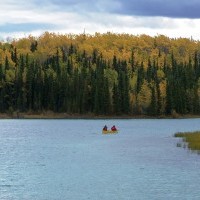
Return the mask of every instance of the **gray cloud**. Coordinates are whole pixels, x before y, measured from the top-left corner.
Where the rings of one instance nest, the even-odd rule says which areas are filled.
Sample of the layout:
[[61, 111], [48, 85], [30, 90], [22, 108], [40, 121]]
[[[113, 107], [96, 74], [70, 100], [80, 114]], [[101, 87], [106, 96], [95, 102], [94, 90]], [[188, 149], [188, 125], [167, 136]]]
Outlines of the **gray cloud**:
[[189, 18], [193, 19], [196, 18], [200, 18], [200, 1], [198, 0], [179, 0], [181, 1], [175, 0], [116, 0], [119, 2], [120, 6], [117, 7], [112, 10], [113, 12], [127, 15], [144, 16], [158, 16], [174, 18]]
[[36, 6], [47, 7], [51, 7], [51, 8], [56, 10], [71, 11], [81, 11], [86, 10], [84, 11], [89, 11], [93, 10], [96, 11], [97, 9], [98, 0], [85, 0], [87, 1], [79, 0], [58, 0], [60, 1], [54, 0], [42, 0], [44, 1], [38, 0], [32, 0], [33, 4], [34, 2]]
[[200, 0], [31, 0], [27, 2], [26, 0], [7, 0], [3, 4], [7, 3], [7, 8], [15, 6], [16, 7], [26, 8], [30, 9], [32, 8], [39, 9], [57, 10], [67, 12], [87, 13], [91, 12], [98, 13], [110, 13], [133, 16], [158, 16], [174, 18], [189, 18], [191, 19], [200, 18]]
[[166, 0], [31, 0], [27, 2], [27, 0], [2, 0], [0, 10], [0, 37], [7, 37], [7, 35], [11, 35], [15, 37], [20, 37], [24, 34], [29, 34], [38, 35], [44, 31], [50, 31], [62, 33], [81, 33], [85, 29], [87, 33], [104, 32], [110, 31], [112, 32], [137, 34], [144, 33], [152, 35], [161, 34], [166, 34], [171, 37], [184, 36], [190, 37], [192, 35], [197, 38], [200, 38], [199, 34], [200, 14], [199, 10], [200, 6], [200, 0], [191, 0], [188, 2], [185, 0]]
[[105, 12], [109, 13], [109, 12], [117, 14], [137, 16], [160, 16], [174, 18], [200, 18], [200, 1], [198, 0], [141, 0], [58, 0], [60, 1], [54, 0], [33, 0], [37, 5], [41, 5], [48, 6], [49, 4], [53, 5], [57, 8], [70, 11], [89, 12]]
[[[38, 0], [31, 0], [32, 3], [34, 3], [36, 7], [41, 7], [50, 8], [53, 10], [66, 11], [81, 13], [90, 13], [88, 12], [99, 13], [105, 12], [107, 13], [111, 12], [112, 13], [113, 8], [116, 8], [118, 7], [119, 2], [115, 0], [58, 0], [60, 1], [54, 0], [42, 0], [44, 1]], [[113, 10], [119, 12], [115, 9]]]

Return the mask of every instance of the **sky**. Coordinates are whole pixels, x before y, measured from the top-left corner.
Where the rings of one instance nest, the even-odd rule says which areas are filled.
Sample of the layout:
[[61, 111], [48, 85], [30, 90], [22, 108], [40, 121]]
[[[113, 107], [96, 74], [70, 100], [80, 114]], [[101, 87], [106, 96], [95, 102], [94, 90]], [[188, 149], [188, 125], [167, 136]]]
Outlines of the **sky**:
[[192, 38], [196, 40], [200, 40], [200, 0], [0, 0], [0, 40], [7, 40], [13, 38], [28, 37], [29, 35], [38, 36], [47, 31], [59, 34], [67, 34], [71, 33], [76, 34], [80, 34], [84, 32], [88, 34], [112, 32], [115, 33], [125, 33], [137, 35], [144, 34], [154, 36], [162, 34], [172, 38], [176, 38], [183, 37]]

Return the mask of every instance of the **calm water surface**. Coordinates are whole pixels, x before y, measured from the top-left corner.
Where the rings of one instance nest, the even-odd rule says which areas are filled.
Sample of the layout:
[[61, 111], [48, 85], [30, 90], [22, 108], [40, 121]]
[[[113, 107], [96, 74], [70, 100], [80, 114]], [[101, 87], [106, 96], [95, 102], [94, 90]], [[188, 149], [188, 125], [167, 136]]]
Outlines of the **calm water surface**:
[[[180, 131], [189, 131], [200, 130], [200, 119], [183, 119], [179, 120], [169, 119], [152, 120], [148, 119], [143, 120], [139, 119], [135, 120], [0, 120], [0, 200], [87, 200], [148, 200], [200, 200], [200, 155], [192, 153], [185, 149], [176, 147], [176, 143], [181, 139], [173, 138], [174, 133]], [[101, 135], [101, 128], [106, 124], [110, 127], [114, 124], [120, 129], [120, 133], [115, 135]]]

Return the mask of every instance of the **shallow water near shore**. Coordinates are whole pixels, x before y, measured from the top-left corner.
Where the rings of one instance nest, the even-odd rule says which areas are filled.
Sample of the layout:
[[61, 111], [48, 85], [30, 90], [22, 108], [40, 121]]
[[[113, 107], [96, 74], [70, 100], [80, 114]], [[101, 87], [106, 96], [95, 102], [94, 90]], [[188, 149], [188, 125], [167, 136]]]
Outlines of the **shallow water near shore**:
[[[95, 200], [150, 200], [162, 199], [171, 200], [175, 199], [195, 200], [200, 199], [200, 155], [192, 153], [186, 149], [176, 147], [176, 143], [181, 139], [172, 137], [175, 132], [190, 131], [200, 130], [200, 119], [139, 119], [81, 120], [16, 120], [11, 119], [7, 120], [0, 120], [0, 200], [84, 200], [88, 199]], [[101, 134], [101, 129], [106, 123], [108, 127], [115, 125], [120, 129], [118, 134], [105, 135]]]

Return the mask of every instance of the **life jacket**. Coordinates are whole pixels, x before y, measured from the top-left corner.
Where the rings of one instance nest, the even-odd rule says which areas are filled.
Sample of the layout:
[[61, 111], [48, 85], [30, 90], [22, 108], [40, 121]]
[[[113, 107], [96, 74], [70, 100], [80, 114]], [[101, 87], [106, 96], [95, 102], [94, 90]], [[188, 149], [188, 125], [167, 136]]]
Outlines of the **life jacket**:
[[112, 131], [116, 131], [117, 130], [115, 126], [114, 125], [111, 129]]
[[104, 127], [103, 130], [106, 131], [107, 131], [107, 127]]

